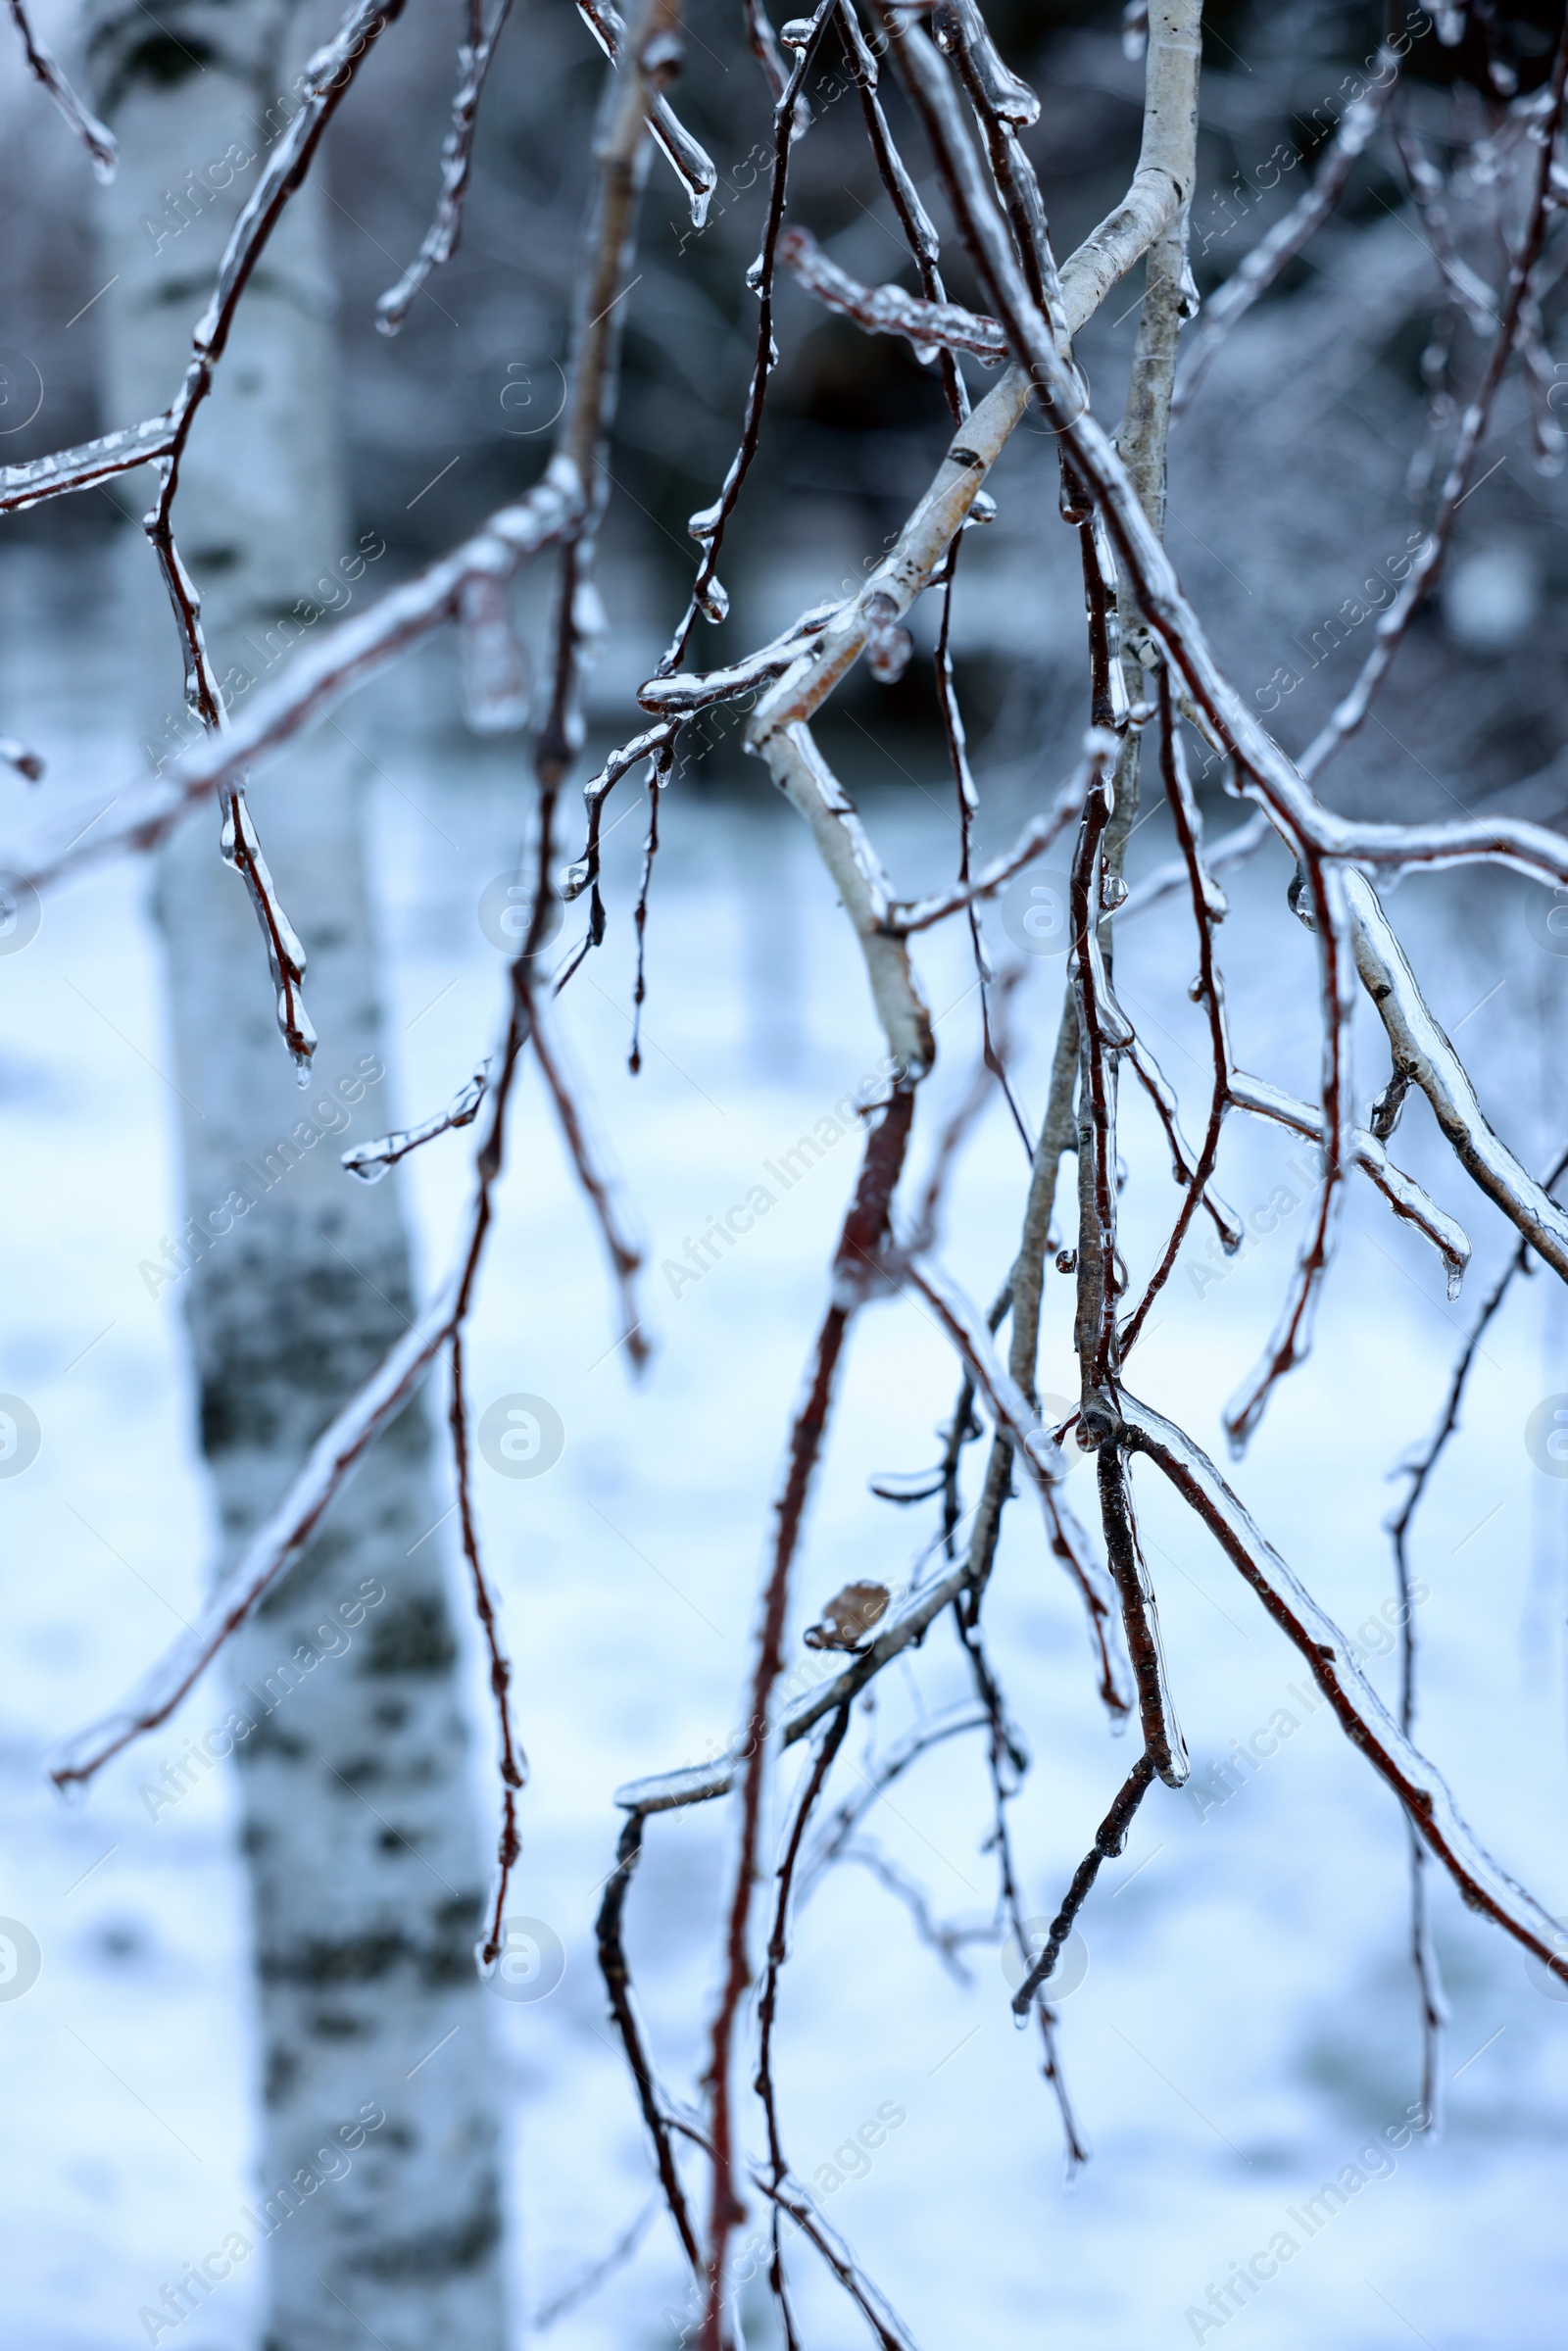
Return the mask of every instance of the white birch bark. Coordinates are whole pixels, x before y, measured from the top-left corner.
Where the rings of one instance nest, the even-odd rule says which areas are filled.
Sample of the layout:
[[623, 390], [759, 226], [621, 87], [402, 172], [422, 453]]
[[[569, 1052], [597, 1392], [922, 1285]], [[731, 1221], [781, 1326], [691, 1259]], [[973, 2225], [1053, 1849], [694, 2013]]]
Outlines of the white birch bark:
[[[390, 2351], [495, 2351], [504, 2339], [497, 2099], [488, 2003], [472, 1958], [485, 1883], [445, 1572], [441, 1512], [425, 1411], [416, 1400], [380, 1440], [299, 1564], [234, 1642], [232, 1705], [256, 1727], [235, 1745], [253, 1901], [265, 2075], [254, 2215], [268, 2241], [267, 2351], [343, 2351], [374, 2337]], [[271, 1016], [264, 945], [242, 881], [220, 861], [216, 811], [203, 809], [165, 852], [158, 882], [181, 1128], [186, 1213], [207, 1236], [173, 1285], [190, 1319], [205, 1450], [220, 1508], [222, 1571], [285, 1488], [319, 1431], [398, 1339], [414, 1309], [396, 1180], [370, 1190], [341, 1170], [338, 1151], [391, 1125], [354, 774], [344, 742], [326, 728], [269, 772], [254, 812], [278, 890], [310, 958], [305, 991], [320, 1040], [309, 1088], [300, 1092]], [[152, 414], [172, 396], [224, 236], [290, 107], [287, 91], [326, 23], [269, 0], [162, 8], [156, 22], [130, 0], [95, 0], [94, 89], [121, 141], [120, 179], [104, 200], [108, 416]], [[228, 692], [278, 671], [297, 602], [374, 594], [344, 511], [332, 403], [331, 299], [318, 164], [268, 247], [183, 465], [173, 522], [181, 554], [204, 598], [208, 644]], [[181, 708], [178, 644], [151, 550], [127, 549], [152, 736]], [[342, 2166], [319, 2152], [383, 2113]], [[152, 503], [147, 473], [126, 477], [132, 514]]]

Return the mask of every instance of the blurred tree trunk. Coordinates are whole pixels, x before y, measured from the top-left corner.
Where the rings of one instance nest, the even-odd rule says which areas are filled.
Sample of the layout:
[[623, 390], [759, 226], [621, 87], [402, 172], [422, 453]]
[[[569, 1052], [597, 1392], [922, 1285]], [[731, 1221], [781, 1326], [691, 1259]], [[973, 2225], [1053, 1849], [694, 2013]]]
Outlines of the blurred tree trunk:
[[[257, 2207], [270, 2267], [267, 2351], [321, 2351], [377, 2340], [389, 2351], [491, 2351], [503, 2341], [497, 2086], [474, 1958], [483, 1875], [424, 1410], [413, 1404], [378, 1445], [305, 1557], [236, 1643], [234, 1707], [256, 1727], [236, 1743], [254, 1910], [265, 2073]], [[195, 1347], [205, 1451], [220, 1507], [225, 1568], [332, 1413], [401, 1333], [411, 1313], [408, 1250], [395, 1181], [366, 1189], [338, 1167], [345, 1128], [358, 1141], [390, 1126], [355, 774], [345, 741], [328, 726], [262, 779], [255, 812], [279, 894], [308, 951], [307, 998], [320, 1040], [310, 1088], [300, 1093], [276, 1030], [264, 946], [242, 883], [220, 860], [216, 809], [192, 819], [165, 857], [158, 882], [182, 1124], [188, 1271], [177, 1273]], [[314, 178], [292, 202], [261, 264], [182, 468], [175, 536], [204, 599], [208, 641], [229, 701], [275, 668], [312, 607], [361, 605], [378, 588], [374, 534], [358, 544], [343, 510], [333, 410], [332, 306], [320, 188]], [[122, 143], [121, 174], [106, 200], [107, 422], [154, 414], [173, 394], [225, 234], [295, 103], [287, 93], [323, 24], [272, 0], [165, 6], [156, 20], [131, 0], [93, 0], [94, 89]], [[176, 640], [151, 549], [127, 549], [155, 741], [166, 755], [184, 731]], [[130, 484], [136, 515], [152, 499], [144, 476]], [[303, 2200], [279, 2219], [281, 2189]]]

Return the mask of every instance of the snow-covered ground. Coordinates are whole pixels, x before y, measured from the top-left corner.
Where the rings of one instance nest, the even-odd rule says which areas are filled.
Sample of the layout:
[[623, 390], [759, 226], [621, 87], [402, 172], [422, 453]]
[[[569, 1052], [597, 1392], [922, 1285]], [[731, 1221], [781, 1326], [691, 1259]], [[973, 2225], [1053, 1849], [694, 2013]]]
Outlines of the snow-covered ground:
[[[1177, 1700], [1200, 1777], [1284, 1707], [1300, 1728], [1221, 1805], [1155, 1788], [1084, 1915], [1088, 1977], [1062, 2005], [1063, 2060], [1094, 2161], [1066, 2193], [1059, 2128], [995, 1949], [976, 1944], [956, 1983], [868, 1870], [830, 1873], [802, 1914], [779, 2024], [784, 2131], [796, 2168], [925, 2347], [1147, 2351], [1189, 2343], [1531, 2351], [1561, 2334], [1568, 2008], [1533, 1985], [1518, 1950], [1437, 1886], [1437, 1931], [1452, 2001], [1446, 2135], [1390, 2147], [1419, 2093], [1401, 1819], [1327, 1716], [1301, 1704], [1302, 1667], [1195, 1524], [1138, 1476]], [[471, 1359], [475, 1400], [529, 1391], [556, 1405], [567, 1442], [548, 1477], [482, 1477], [482, 1508], [532, 1770], [516, 1903], [563, 1938], [567, 1971], [550, 1999], [498, 2004], [512, 2097], [518, 2332], [629, 2229], [650, 2198], [650, 2162], [594, 1967], [592, 1924], [617, 1832], [616, 1784], [706, 1755], [735, 1725], [773, 1476], [853, 1166], [837, 1150], [679, 1297], [661, 1267], [880, 1059], [857, 952], [806, 838], [757, 769], [748, 800], [668, 793], [650, 926], [645, 1068], [625, 1074], [638, 812], [610, 835], [612, 936], [562, 1000], [561, 1020], [647, 1249], [654, 1364], [634, 1387], [618, 1352], [600, 1252], [532, 1075], [524, 1084]], [[176, 1290], [154, 1302], [137, 1273], [177, 1215], [168, 1042], [146, 871], [116, 863], [51, 897], [32, 944], [0, 960], [0, 1106], [4, 1113], [0, 1387], [36, 1411], [43, 1445], [26, 1474], [0, 1482], [0, 1912], [37, 1937], [38, 1981], [0, 2009], [7, 2337], [35, 2351], [131, 2351], [141, 2304], [220, 2240], [247, 2200], [254, 2052], [232, 1788], [217, 1772], [153, 1823], [137, 1789], [223, 1706], [216, 1685], [67, 1811], [40, 1777], [46, 1745], [113, 1698], [195, 1607], [209, 1544]], [[1528, 1282], [1494, 1330], [1417, 1537], [1425, 1743], [1500, 1861], [1566, 1913], [1562, 1486], [1532, 1467], [1523, 1423], [1568, 1377], [1559, 1307]], [[1431, 1422], [1459, 1333], [1506, 1244], [1415, 1106], [1396, 1150], [1476, 1236], [1477, 1271], [1453, 1306], [1430, 1251], [1358, 1186], [1309, 1365], [1286, 1384], [1236, 1481], [1256, 1516], [1343, 1625], [1370, 1625], [1391, 1592], [1387, 1471]], [[514, 747], [478, 749], [456, 729], [445, 648], [341, 714], [366, 756], [384, 918], [394, 1117], [442, 1104], [490, 1041], [501, 970], [475, 915], [481, 886], [509, 865], [529, 793]], [[1022, 1502], [1010, 1514], [988, 1608], [991, 1645], [1035, 1759], [1011, 1819], [1030, 1907], [1051, 1914], [1130, 1757], [1106, 1736], [1076, 1603]], [[1535, 943], [1524, 883], [1472, 875], [1403, 886], [1394, 911], [1491, 1109], [1533, 1164], [1555, 1149], [1564, 965]], [[0, 722], [50, 756], [48, 784], [0, 783], [0, 840], [20, 840], [48, 803], [89, 816], [136, 767], [109, 615], [76, 575], [21, 553], [0, 568]], [[798, 1632], [846, 1580], [906, 1574], [931, 1526], [868, 1494], [868, 1475], [927, 1465], [956, 1387], [952, 1359], [919, 1311], [878, 1304], [858, 1327], [800, 1576]], [[729, 1820], [711, 1807], [654, 1822], [628, 1913], [631, 1961], [662, 2076], [688, 2096], [701, 2069]], [[1218, 1451], [1218, 1412], [1267, 1336], [1304, 1214], [1280, 1220], [1217, 1279], [1199, 1238], [1134, 1360], [1133, 1385]], [[1281, 854], [1236, 877], [1222, 947], [1241, 1060], [1310, 1094], [1316, 1054], [1310, 942], [1285, 911]], [[984, 1757], [972, 1735], [929, 1754], [876, 1812], [873, 1834], [946, 1919], [985, 1920], [995, 1899]], [[1125, 933], [1119, 986], [1198, 1117], [1205, 1067], [1185, 917], [1175, 903]], [[561, 2351], [652, 2351], [681, 2339], [683, 2281], [667, 2224], [656, 2218], [635, 2258], [547, 2331]], [[990, 1298], [1011, 1255], [1026, 1175], [1019, 1141], [994, 1103], [957, 1174], [945, 1255], [976, 1298]], [[945, 1624], [858, 1718], [836, 1779], [967, 1687]], [[937, 771], [865, 809], [896, 877], [912, 888], [952, 870], [949, 791]], [[977, 1006], [957, 931], [919, 947], [942, 1048], [924, 1145], [973, 1066]], [[423, 1280], [441, 1270], [466, 1177], [464, 1141], [446, 1139], [408, 1168]], [[1221, 1182], [1243, 1213], [1305, 1190], [1287, 1137], [1232, 1122]], [[1141, 1102], [1127, 1102], [1127, 1255], [1143, 1264], [1175, 1199]], [[1013, 1006], [1019, 1089], [1039, 1117], [1063, 967], [1041, 958]], [[253, 2351], [257, 2276], [242, 2271], [172, 2337], [186, 2351]], [[865, 2341], [863, 2324], [805, 2252], [792, 2276], [812, 2351]], [[1188, 2312], [1282, 2232], [1298, 2248], [1237, 2315], [1200, 2329]], [[1068, 1285], [1049, 1277], [1041, 1387], [1068, 1389]], [[1135, 873], [1169, 849], [1159, 815], [1135, 843]], [[1387, 1068], [1365, 1029], [1362, 1099]], [[777, 2339], [748, 2299], [751, 2351]], [[875, 2151], [838, 2154], [881, 2115]]]

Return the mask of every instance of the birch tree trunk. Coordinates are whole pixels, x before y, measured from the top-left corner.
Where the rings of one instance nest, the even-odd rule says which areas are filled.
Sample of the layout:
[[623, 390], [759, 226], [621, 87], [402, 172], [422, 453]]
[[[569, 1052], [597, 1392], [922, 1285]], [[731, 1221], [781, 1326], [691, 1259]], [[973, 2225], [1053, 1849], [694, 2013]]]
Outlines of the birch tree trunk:
[[[233, 1722], [253, 1897], [265, 2075], [255, 2238], [270, 2260], [267, 2351], [325, 2351], [376, 2339], [389, 2351], [489, 2351], [504, 2340], [497, 2103], [486, 1996], [473, 1968], [484, 1880], [425, 1413], [416, 1401], [378, 1444], [302, 1561], [236, 1641]], [[308, 951], [307, 998], [320, 1040], [309, 1088], [300, 1093], [274, 1025], [264, 946], [241, 880], [220, 861], [216, 816], [205, 809], [171, 846], [158, 876], [182, 1134], [186, 1222], [148, 1286], [183, 1296], [200, 1382], [202, 1443], [220, 1506], [223, 1566], [286, 1486], [314, 1439], [403, 1330], [411, 1314], [408, 1251], [395, 1180], [369, 1190], [341, 1171], [338, 1151], [391, 1125], [354, 775], [345, 740], [328, 726], [264, 779], [255, 813], [280, 896]], [[175, 522], [226, 700], [237, 704], [326, 609], [365, 601], [381, 542], [351, 532], [341, 492], [332, 405], [331, 297], [318, 167], [270, 240], [183, 465]], [[272, 139], [298, 106], [290, 88], [322, 25], [276, 0], [143, 8], [99, 0], [92, 13], [96, 93], [122, 143], [120, 177], [106, 199], [108, 422], [155, 413], [174, 392], [223, 239]], [[170, 610], [150, 550], [128, 549], [156, 758], [189, 735]], [[146, 477], [133, 478], [134, 514], [152, 502]]]

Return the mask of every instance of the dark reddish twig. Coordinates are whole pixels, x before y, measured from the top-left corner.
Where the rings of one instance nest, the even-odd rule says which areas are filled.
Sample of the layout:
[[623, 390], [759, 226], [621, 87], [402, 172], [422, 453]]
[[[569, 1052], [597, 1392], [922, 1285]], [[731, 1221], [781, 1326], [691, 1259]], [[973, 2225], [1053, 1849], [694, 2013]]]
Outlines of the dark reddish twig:
[[[849, 1727], [850, 1709], [846, 1704], [833, 1716], [813, 1757], [795, 1806], [782, 1859], [776, 1874], [776, 1893], [762, 1984], [758, 2005], [759, 2056], [754, 2085], [764, 2107], [774, 2189], [783, 2187], [789, 2169], [783, 2150], [772, 2069], [772, 2040], [777, 2012], [779, 1979], [787, 1955], [791, 1901], [802, 1841], [810, 1816]], [[773, 2217], [770, 2283], [785, 2327], [786, 2351], [800, 2351], [784, 2276], [777, 2205]]]
[[[989, 1733], [987, 1755], [993, 1801], [993, 1844], [997, 1857], [1001, 1908], [1020, 1952], [1027, 1951], [1029, 1937], [1012, 1851], [1006, 1806], [1029, 1764], [1026, 1750], [1007, 1720], [1004, 1698], [983, 1645], [977, 1605], [955, 1602], [955, 1621], [986, 1714]], [[1062, 2132], [1069, 2181], [1089, 2160], [1089, 2148], [1073, 2108], [1056, 2044], [1056, 2016], [1046, 2000], [1036, 2004], [1042, 2046], [1042, 2073], [1055, 2100]]]
[[502, 1646], [493, 1603], [482, 1564], [472, 1505], [464, 1371], [463, 1333], [455, 1329], [450, 1345], [451, 1392], [449, 1416], [462, 1542], [472, 1582], [475, 1610], [486, 1643], [489, 1682], [497, 1712], [499, 1742], [499, 1771], [503, 1788], [503, 1815], [498, 1846], [497, 1874], [489, 1919], [479, 1955], [482, 1968], [494, 1966], [501, 1948], [501, 1932], [512, 1870], [520, 1851], [515, 1797], [525, 1784], [526, 1761], [514, 1736], [510, 1703], [511, 1666]]
[[595, 1213], [617, 1289], [622, 1316], [622, 1342], [634, 1366], [641, 1367], [651, 1351], [641, 1330], [642, 1319], [633, 1282], [644, 1258], [621, 1230], [611, 1185], [599, 1168], [589, 1147], [585, 1125], [548, 1027], [535, 1004], [531, 1014], [533, 1043], [581, 1189]]
[[699, 614], [721, 619], [728, 604], [717, 584], [717, 565], [726, 526], [758, 450], [767, 384], [774, 363], [773, 324], [773, 286], [787, 186], [788, 163], [794, 135], [796, 103], [837, 0], [817, 0], [808, 34], [797, 49], [789, 79], [774, 106], [774, 146], [766, 215], [759, 261], [750, 276], [759, 298], [758, 344], [740, 442], [714, 504], [691, 519], [689, 528], [703, 549], [685, 615], [660, 664], [660, 676], [669, 675], [681, 666]]
[[1124, 1849], [1133, 1816], [1156, 1777], [1154, 1763], [1147, 1752], [1140, 1756], [1098, 1831], [1093, 1846], [1075, 1873], [1061, 1908], [1053, 1921], [1046, 1943], [1014, 1996], [1011, 2006], [1020, 2017], [1026, 2015], [1038, 1992], [1054, 1973], [1057, 1959], [1104, 1860], [1118, 1856]]
[[711, 2030], [708, 2076], [712, 2111], [713, 2179], [707, 2258], [708, 2297], [701, 2340], [705, 2351], [721, 2351], [720, 2325], [728, 2238], [744, 2212], [735, 2189], [735, 2120], [733, 2106], [732, 2050], [740, 2003], [751, 1976], [750, 1925], [758, 1859], [764, 1773], [769, 1761], [771, 1694], [781, 1670], [791, 1573], [808, 1494], [826, 1429], [839, 1362], [854, 1306], [863, 1293], [886, 1233], [891, 1198], [903, 1165], [913, 1108], [912, 1091], [897, 1089], [868, 1136], [858, 1187], [845, 1220], [834, 1261], [834, 1294], [817, 1335], [802, 1405], [794, 1423], [783, 1486], [775, 1509], [775, 1532], [748, 1706], [741, 1797], [740, 1846], [727, 1912], [722, 1987]]
[[352, 1147], [340, 1154], [340, 1165], [368, 1184], [377, 1181], [414, 1151], [442, 1134], [469, 1126], [477, 1116], [487, 1082], [488, 1060], [484, 1060], [455, 1096], [445, 1111], [436, 1114], [409, 1130], [396, 1131], [374, 1141]]
[[668, 754], [650, 761], [648, 784], [649, 816], [641, 878], [633, 917], [636, 948], [636, 962], [633, 992], [633, 1033], [628, 1054], [628, 1069], [635, 1076], [641, 1069], [641, 1017], [646, 995], [646, 975], [645, 958], [648, 905], [659, 842], [660, 793], [667, 777]]
[[[1200, 965], [1192, 993], [1202, 1005], [1208, 1027], [1212, 1069], [1210, 1100], [1203, 1140], [1186, 1182], [1188, 1193], [1137, 1307], [1121, 1329], [1120, 1342], [1123, 1353], [1131, 1349], [1145, 1324], [1152, 1302], [1172, 1271], [1182, 1244], [1215, 1169], [1233, 1064], [1226, 1019], [1223, 979], [1214, 950], [1214, 932], [1226, 905], [1203, 860], [1201, 820], [1189, 778], [1167, 673], [1159, 679], [1159, 737], [1161, 773], [1189, 881]], [[1241, 1228], [1233, 1224], [1231, 1233], [1226, 1244], [1233, 1250], [1242, 1241]]]
[[[809, 2241], [866, 2320], [882, 2351], [914, 2351], [912, 2340], [884, 2298], [864, 2277], [844, 2245], [806, 2198], [788, 2189], [774, 2186], [764, 2171], [753, 2165], [750, 2176], [760, 2192], [793, 2220], [799, 2231]], [[712, 2157], [714, 2146], [710, 2136], [689, 2120], [672, 2115], [670, 2127]]]
[[1359, 1671], [1350, 1641], [1322, 1610], [1264, 1538], [1202, 1449], [1167, 1420], [1122, 1391], [1123, 1442], [1149, 1456], [1202, 1522], [1306, 1663], [1346, 1735], [1392, 1788], [1470, 1907], [1487, 1915], [1556, 1974], [1568, 1977], [1553, 1920], [1485, 1851], [1464, 1822], [1441, 1774], [1407, 1740]]
[[623, 1927], [625, 1901], [641, 1853], [646, 1814], [634, 1810], [625, 1822], [618, 1840], [615, 1866], [608, 1878], [596, 1927], [598, 1955], [612, 2021], [618, 2033], [653, 2144], [662, 2192], [680, 2241], [695, 2276], [702, 2277], [702, 2255], [672, 2152], [671, 2125], [656, 2083], [632, 2004], [630, 1979], [624, 1951]]

